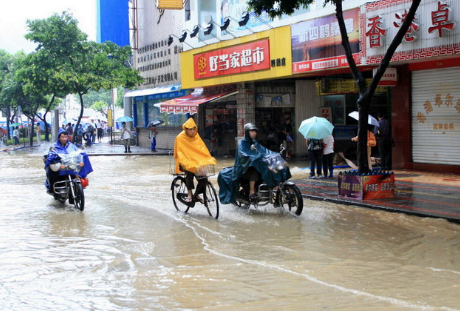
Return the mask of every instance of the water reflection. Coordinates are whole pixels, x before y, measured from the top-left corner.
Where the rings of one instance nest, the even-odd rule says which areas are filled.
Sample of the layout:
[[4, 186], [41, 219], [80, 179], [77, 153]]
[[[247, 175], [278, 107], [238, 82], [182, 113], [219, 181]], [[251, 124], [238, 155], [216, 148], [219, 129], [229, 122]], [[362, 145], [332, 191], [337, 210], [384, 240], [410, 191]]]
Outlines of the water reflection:
[[[175, 211], [169, 188], [172, 178], [168, 173], [169, 159], [160, 156], [144, 157], [92, 157], [94, 172], [90, 176], [90, 186], [86, 189], [86, 211], [80, 213], [67, 204], [62, 205], [46, 194], [43, 184], [44, 174], [40, 153], [3, 154], [0, 162], [2, 198], [0, 213], [0, 235], [0, 304], [7, 310], [129, 310], [338, 310], [398, 310], [413, 309], [436, 310], [457, 310], [459, 303], [460, 247], [459, 226], [442, 220], [423, 218], [307, 200], [301, 217], [287, 216], [275, 209], [245, 210], [229, 205], [222, 205], [218, 222], [209, 217], [204, 209], [195, 208], [185, 215]], [[220, 167], [231, 165], [232, 159], [219, 160]]]

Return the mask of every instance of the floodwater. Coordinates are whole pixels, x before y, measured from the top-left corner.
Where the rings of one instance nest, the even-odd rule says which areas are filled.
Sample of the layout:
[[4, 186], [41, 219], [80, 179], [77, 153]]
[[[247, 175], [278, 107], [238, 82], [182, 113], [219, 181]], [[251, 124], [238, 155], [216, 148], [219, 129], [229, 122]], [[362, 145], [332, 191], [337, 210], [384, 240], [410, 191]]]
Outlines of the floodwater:
[[[460, 226], [443, 220], [424, 218], [304, 199], [304, 211], [298, 218], [271, 208], [246, 211], [231, 205], [221, 205], [219, 220], [208, 217], [203, 207], [197, 206], [186, 215], [176, 212], [171, 199], [170, 184], [173, 178], [168, 174], [169, 158], [160, 156], [115, 156], [90, 158], [95, 170], [90, 176], [90, 186], [85, 190], [86, 203], [85, 212], [76, 211], [67, 203], [62, 205], [46, 194], [43, 186], [44, 174], [41, 152], [0, 153], [0, 310], [7, 310], [311, 310], [460, 310]], [[219, 168], [230, 165], [233, 159], [219, 160]], [[301, 171], [291, 166], [294, 177]]]

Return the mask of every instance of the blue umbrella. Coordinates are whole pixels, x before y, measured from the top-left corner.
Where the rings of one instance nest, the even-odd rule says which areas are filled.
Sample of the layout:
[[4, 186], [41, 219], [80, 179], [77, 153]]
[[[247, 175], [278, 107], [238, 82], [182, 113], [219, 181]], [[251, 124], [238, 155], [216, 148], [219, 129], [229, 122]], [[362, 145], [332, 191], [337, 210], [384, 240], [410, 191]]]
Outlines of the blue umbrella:
[[305, 138], [318, 139], [322, 139], [332, 134], [334, 126], [325, 118], [321, 117], [315, 117], [310, 118], [303, 121], [302, 122], [298, 130]]
[[125, 116], [121, 117], [117, 119], [116, 118], [116, 122], [129, 122], [133, 121], [133, 118], [132, 118], [128, 116]]

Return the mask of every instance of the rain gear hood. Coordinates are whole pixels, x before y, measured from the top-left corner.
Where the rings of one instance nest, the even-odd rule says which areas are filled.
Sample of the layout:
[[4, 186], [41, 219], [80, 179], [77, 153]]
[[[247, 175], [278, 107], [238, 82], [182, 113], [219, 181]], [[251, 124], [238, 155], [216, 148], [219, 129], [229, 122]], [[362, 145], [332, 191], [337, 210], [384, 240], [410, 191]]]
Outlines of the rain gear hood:
[[[183, 131], [176, 137], [174, 148], [174, 157], [176, 161], [175, 172], [179, 173], [184, 170], [194, 173], [196, 173], [198, 167], [204, 165], [216, 165], [216, 159], [212, 157], [208, 149], [198, 133], [198, 129], [195, 122], [192, 118], [189, 118], [182, 126]], [[186, 131], [186, 128], [194, 128], [195, 127], [196, 129], [193, 136], [189, 136]]]
[[[58, 133], [58, 138], [55, 144], [50, 149], [46, 156], [45, 165], [45, 170], [50, 164], [58, 162], [61, 160], [60, 154], [69, 154], [73, 152], [77, 152], [81, 151], [76, 145], [68, 141], [65, 146], [62, 146], [59, 139], [62, 134], [67, 134], [69, 133], [61, 128]], [[79, 177], [85, 177], [93, 171], [92, 166], [90, 162], [87, 153], [81, 152], [83, 159], [84, 166], [80, 169], [79, 174], [78, 172]], [[59, 173], [60, 176], [74, 174], [74, 171], [68, 171], [60, 170]]]

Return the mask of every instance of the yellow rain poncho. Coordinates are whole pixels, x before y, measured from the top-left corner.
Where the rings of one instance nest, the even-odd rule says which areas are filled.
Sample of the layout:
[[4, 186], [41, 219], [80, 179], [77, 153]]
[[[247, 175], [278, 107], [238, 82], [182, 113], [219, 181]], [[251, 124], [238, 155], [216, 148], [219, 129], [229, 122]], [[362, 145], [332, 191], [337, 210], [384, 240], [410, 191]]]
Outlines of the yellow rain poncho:
[[174, 157], [176, 160], [176, 173], [180, 173], [179, 164], [183, 169], [193, 173], [196, 173], [197, 166], [206, 165], [216, 165], [216, 158], [212, 157], [208, 149], [198, 133], [198, 129], [195, 130], [195, 135], [192, 137], [188, 136], [185, 129], [196, 127], [196, 124], [192, 118], [189, 118], [182, 126], [183, 131], [176, 137], [174, 148]]

